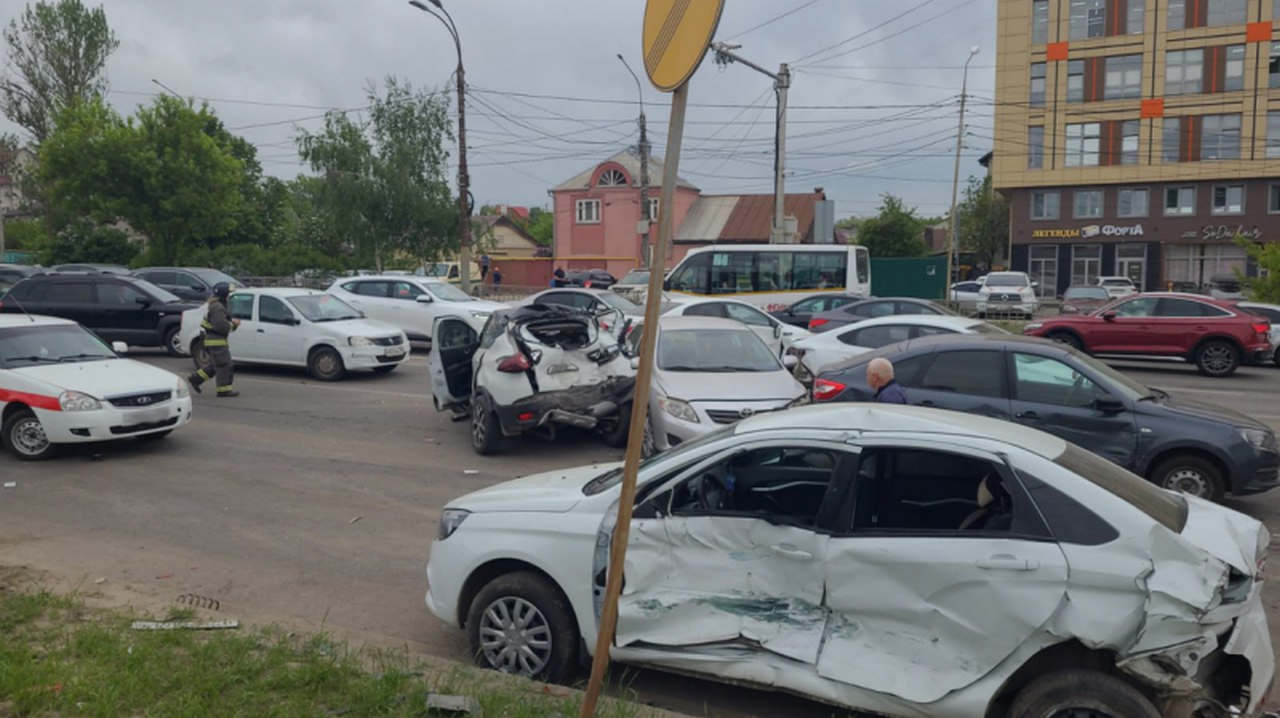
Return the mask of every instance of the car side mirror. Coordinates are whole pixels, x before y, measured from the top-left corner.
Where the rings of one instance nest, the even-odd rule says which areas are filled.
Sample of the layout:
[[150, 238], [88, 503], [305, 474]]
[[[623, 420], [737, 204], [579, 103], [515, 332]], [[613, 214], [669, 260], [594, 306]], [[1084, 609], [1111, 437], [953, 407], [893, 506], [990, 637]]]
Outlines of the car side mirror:
[[640, 365], [640, 357], [637, 356], [630, 359], [630, 365], [633, 370], [638, 370]]
[[119, 341], [114, 341], [111, 345], [112, 351], [117, 354], [122, 355], [127, 354], [128, 350], [128, 346], [125, 342]]
[[190, 285], [190, 289], [197, 292], [203, 292], [205, 288], [199, 285]]
[[1114, 321], [1118, 314], [1114, 311], [1108, 311], [1101, 315], [1104, 320], [1109, 322]]
[[773, 324], [773, 335], [775, 339], [781, 338], [782, 334], [782, 328], [781, 324]]
[[434, 301], [430, 295], [426, 294], [421, 294], [416, 297], [416, 301], [420, 303], [431, 303]]
[[798, 363], [798, 357], [792, 354], [787, 354], [782, 357], [782, 362], [784, 367], [789, 370], [794, 369]]
[[1111, 414], [1122, 412], [1126, 408], [1123, 402], [1118, 399], [1107, 397], [1100, 397], [1094, 401], [1094, 408], [1099, 412]]
[[669, 279], [664, 279], [662, 285], [662, 289], [665, 291], [669, 291], [671, 288], [671, 284]]

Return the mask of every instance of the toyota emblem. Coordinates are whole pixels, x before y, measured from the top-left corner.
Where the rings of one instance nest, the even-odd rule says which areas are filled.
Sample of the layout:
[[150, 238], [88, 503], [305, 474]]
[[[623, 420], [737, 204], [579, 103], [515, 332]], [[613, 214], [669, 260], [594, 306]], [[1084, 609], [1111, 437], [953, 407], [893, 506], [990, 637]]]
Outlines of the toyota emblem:
[[756, 411], [752, 408], [741, 408], [738, 413], [741, 418], [747, 418], [753, 415]]

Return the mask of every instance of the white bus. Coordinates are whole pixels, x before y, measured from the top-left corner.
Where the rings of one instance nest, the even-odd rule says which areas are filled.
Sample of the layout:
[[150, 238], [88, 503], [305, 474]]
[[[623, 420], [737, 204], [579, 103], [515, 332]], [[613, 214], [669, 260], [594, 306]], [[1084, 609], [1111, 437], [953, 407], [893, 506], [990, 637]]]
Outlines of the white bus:
[[744, 244], [740, 245], [713, 245], [691, 250], [669, 274], [664, 287], [671, 295], [684, 295], [730, 297], [749, 302], [768, 312], [783, 309], [807, 295], [825, 291], [870, 296], [871, 282], [868, 250], [864, 246], [851, 245], [804, 245]]

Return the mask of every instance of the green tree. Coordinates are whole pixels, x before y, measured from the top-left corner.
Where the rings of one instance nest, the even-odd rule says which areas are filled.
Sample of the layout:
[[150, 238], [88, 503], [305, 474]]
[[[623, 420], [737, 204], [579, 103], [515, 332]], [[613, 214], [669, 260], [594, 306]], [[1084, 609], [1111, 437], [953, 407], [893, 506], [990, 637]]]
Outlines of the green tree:
[[882, 195], [882, 200], [877, 216], [864, 219], [860, 222], [857, 232], [857, 243], [867, 247], [871, 257], [915, 257], [922, 256], [927, 252], [923, 239], [924, 221], [916, 216], [916, 209], [906, 208], [900, 198], [887, 193]]
[[107, 59], [120, 44], [109, 27], [103, 7], [89, 9], [78, 0], [57, 0], [28, 5], [20, 17], [12, 20], [3, 33], [7, 51], [9, 69], [0, 80], [0, 106], [10, 120], [30, 132], [36, 143], [41, 143], [52, 133], [56, 119], [67, 108], [105, 94], [107, 82], [103, 72]]
[[971, 176], [965, 189], [963, 201], [957, 208], [958, 242], [962, 251], [973, 253], [979, 262], [989, 268], [993, 266], [996, 258], [1009, 244], [1009, 206], [1002, 196], [992, 191], [990, 175], [980, 179]]
[[51, 239], [43, 222], [37, 219], [11, 219], [6, 221], [4, 233], [6, 245], [9, 249], [15, 249], [38, 252], [44, 250], [50, 243]]
[[129, 265], [139, 255], [139, 246], [129, 240], [125, 232], [117, 228], [97, 224], [87, 219], [81, 219], [72, 222], [63, 228], [39, 255], [40, 262], [46, 265], [85, 262]]
[[413, 90], [410, 84], [388, 76], [382, 95], [372, 83], [366, 89], [370, 107], [367, 121], [357, 122], [345, 113], [328, 113], [322, 132], [302, 132], [298, 139], [299, 154], [323, 179], [318, 201], [340, 235], [350, 242], [356, 261], [380, 268], [398, 256], [409, 255], [421, 261], [430, 261], [456, 247], [457, 216], [446, 178], [447, 144], [451, 139], [446, 100], [438, 94]]
[[1259, 270], [1265, 270], [1265, 276], [1244, 279], [1245, 287], [1250, 299], [1254, 301], [1268, 303], [1280, 303], [1280, 243], [1257, 243], [1238, 237], [1236, 243], [1245, 248], [1249, 255], [1256, 263]]
[[541, 246], [552, 246], [554, 231], [554, 214], [534, 206], [530, 211], [529, 218], [524, 227], [525, 231]]

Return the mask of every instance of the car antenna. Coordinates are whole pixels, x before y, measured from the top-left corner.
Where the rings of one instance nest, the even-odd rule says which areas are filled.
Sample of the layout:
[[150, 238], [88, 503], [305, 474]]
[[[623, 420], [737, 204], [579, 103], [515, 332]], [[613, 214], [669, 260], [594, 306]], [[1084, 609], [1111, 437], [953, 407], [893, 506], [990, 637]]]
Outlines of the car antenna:
[[32, 324], [36, 323], [34, 318], [17, 299], [11, 295], [12, 287], [9, 293], [2, 297], [0, 297], [0, 305], [5, 301], [13, 301], [15, 305], [19, 308]]

